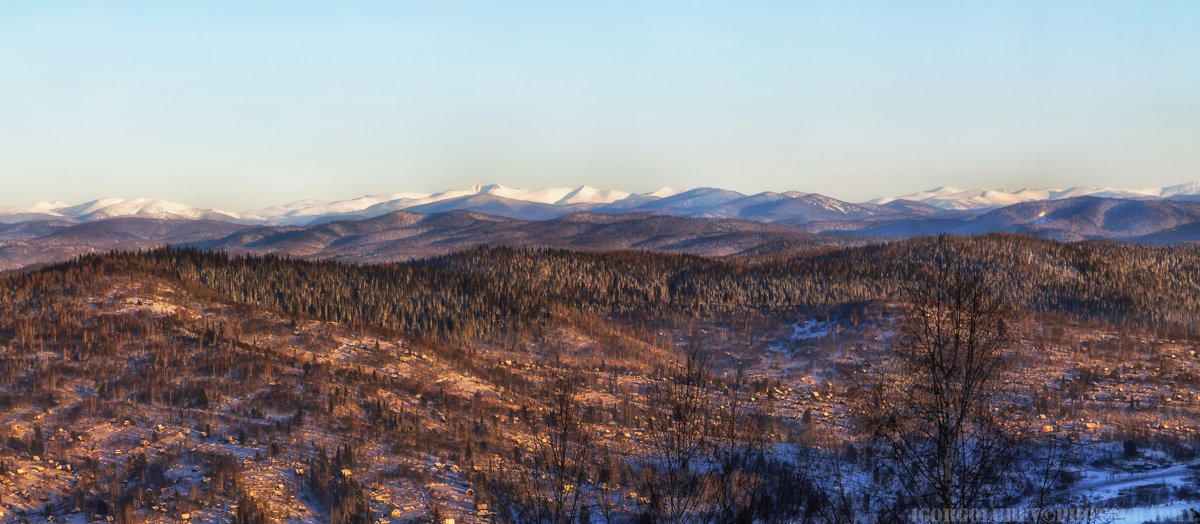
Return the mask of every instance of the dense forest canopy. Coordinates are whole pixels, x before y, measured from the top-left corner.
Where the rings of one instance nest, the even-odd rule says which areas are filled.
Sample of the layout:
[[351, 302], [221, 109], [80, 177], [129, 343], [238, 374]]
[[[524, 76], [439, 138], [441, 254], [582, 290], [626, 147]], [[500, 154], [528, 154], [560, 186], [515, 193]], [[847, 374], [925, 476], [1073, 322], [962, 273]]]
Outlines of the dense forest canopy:
[[559, 313], [575, 312], [622, 318], [655, 313], [711, 314], [741, 312], [781, 312], [831, 307], [847, 303], [894, 300], [906, 283], [921, 279], [950, 259], [987, 280], [1005, 300], [1025, 310], [1089, 320], [1123, 323], [1192, 334], [1200, 327], [1200, 252], [1191, 247], [1157, 247], [1108, 242], [1060, 243], [1019, 235], [998, 234], [972, 237], [940, 236], [782, 257], [713, 258], [634, 251], [595, 253], [534, 249], [478, 248], [435, 258], [392, 264], [360, 265], [276, 257], [230, 256], [222, 253], [174, 248], [92, 255], [9, 279], [8, 293], [27, 288], [19, 282], [33, 282], [66, 270], [103, 271], [145, 270], [214, 291], [234, 301], [273, 308], [292, 314], [347, 323], [379, 325], [422, 336], [468, 338], [487, 334], [501, 327], [537, 324]]

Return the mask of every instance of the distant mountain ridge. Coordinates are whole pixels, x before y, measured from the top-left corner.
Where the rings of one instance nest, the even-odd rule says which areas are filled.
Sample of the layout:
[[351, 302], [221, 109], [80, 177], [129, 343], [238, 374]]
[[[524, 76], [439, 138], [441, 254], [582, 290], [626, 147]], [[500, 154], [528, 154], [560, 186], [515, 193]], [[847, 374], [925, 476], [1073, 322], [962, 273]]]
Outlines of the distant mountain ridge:
[[1078, 187], [1063, 189], [965, 189], [942, 187], [899, 197], [885, 197], [855, 204], [818, 194], [796, 191], [759, 193], [750, 195], [725, 189], [704, 187], [685, 190], [666, 188], [646, 193], [596, 189], [590, 186], [541, 188], [533, 191], [494, 184], [477, 184], [468, 188], [431, 193], [402, 192], [337, 201], [305, 200], [242, 212], [198, 208], [188, 204], [147, 198], [104, 198], [80, 204], [42, 202], [27, 206], [0, 207], [0, 223], [15, 223], [39, 220], [86, 222], [119, 217], [203, 220], [275, 225], [314, 225], [338, 220], [375, 217], [402, 210], [425, 214], [461, 210], [527, 220], [552, 219], [576, 212], [609, 213], [634, 212], [696, 218], [735, 218], [763, 222], [804, 223], [814, 221], [876, 220], [900, 218], [917, 219], [939, 215], [978, 214], [1010, 205], [1036, 201], [1055, 201], [1085, 196], [1139, 200], [1200, 200], [1200, 181], [1164, 187], [1133, 189]]
[[[47, 219], [0, 225], [0, 271], [61, 260], [85, 253], [179, 245], [236, 253], [269, 254], [359, 262], [387, 262], [438, 255], [478, 246], [545, 247], [579, 250], [652, 250], [711, 256], [773, 255], [927, 235], [950, 234], [1020, 233], [1060, 241], [1104, 239], [1157, 244], [1200, 242], [1200, 201], [1181, 199], [1134, 200], [1089, 196], [1024, 202], [986, 211], [944, 211], [922, 203], [898, 200], [882, 204], [850, 204], [814, 194], [786, 195], [771, 193], [743, 196], [723, 190], [699, 189], [647, 200], [618, 199], [632, 210], [621, 212], [574, 211], [563, 215], [559, 206], [486, 194], [462, 196], [419, 206], [371, 217], [331, 215], [305, 225], [250, 223], [202, 218], [120, 216], [87, 221]], [[82, 217], [105, 210], [104, 206], [77, 206]], [[662, 209], [694, 215], [675, 216]], [[512, 214], [535, 215], [531, 218], [514, 218]]]
[[33, 264], [63, 260], [86, 253], [149, 248], [166, 245], [189, 246], [232, 253], [269, 254], [359, 262], [388, 262], [444, 254], [481, 245], [517, 247], [547, 247], [578, 250], [650, 250], [713, 256], [736, 255], [745, 252], [760, 254], [812, 249], [822, 246], [860, 244], [868, 241], [815, 235], [788, 224], [775, 224], [735, 219], [701, 219], [637, 213], [601, 214], [578, 212], [546, 220], [524, 220], [461, 210], [427, 214], [399, 211], [376, 217], [339, 220], [313, 225], [262, 225], [195, 219], [169, 219], [122, 217], [80, 223], [48, 220], [0, 225], [0, 270], [15, 269]]
[[892, 198], [879, 198], [868, 202], [882, 205], [895, 200], [908, 200], [920, 202], [942, 209], [953, 210], [972, 210], [991, 209], [1029, 201], [1056, 200], [1086, 196], [1139, 200], [1148, 199], [1166, 199], [1175, 198], [1194, 199], [1200, 196], [1200, 180], [1158, 188], [1125, 189], [1117, 188], [1076, 187], [1064, 189], [1047, 189], [1025, 188], [1016, 190], [998, 189], [962, 189], [945, 186], [930, 190]]
[[46, 202], [23, 207], [0, 209], [0, 271], [99, 251], [138, 249], [166, 245], [187, 245], [236, 253], [271, 254], [361, 262], [395, 261], [442, 254], [481, 245], [599, 250], [628, 249], [676, 252], [711, 256], [768, 255], [926, 235], [949, 234], [1021, 233], [1061, 241], [1104, 239], [1139, 243], [1170, 244], [1200, 242], [1200, 182], [1153, 189], [1131, 190], [1080, 188], [1065, 190], [961, 190], [942, 188], [905, 199], [882, 199], [854, 204], [818, 194], [795, 191], [746, 194], [719, 188], [669, 189], [639, 194], [580, 186], [524, 190], [491, 184], [437, 193], [399, 193], [334, 202], [304, 201], [243, 213], [209, 210], [163, 200], [107, 198], [81, 204]]

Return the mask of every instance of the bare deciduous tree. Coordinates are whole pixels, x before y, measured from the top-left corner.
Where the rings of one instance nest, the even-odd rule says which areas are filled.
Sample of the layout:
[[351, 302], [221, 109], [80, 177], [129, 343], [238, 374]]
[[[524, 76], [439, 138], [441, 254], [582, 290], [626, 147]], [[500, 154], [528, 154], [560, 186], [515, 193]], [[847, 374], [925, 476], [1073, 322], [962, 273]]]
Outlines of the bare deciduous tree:
[[511, 473], [512, 483], [517, 489], [513, 504], [520, 519], [529, 522], [544, 522], [552, 524], [566, 524], [574, 521], [583, 507], [582, 484], [588, 480], [588, 471], [591, 460], [591, 436], [581, 419], [583, 409], [578, 403], [578, 377], [566, 377], [553, 381], [546, 390], [547, 409], [542, 417], [526, 417], [533, 443], [526, 452], [515, 460], [517, 466]]
[[1015, 406], [1001, 391], [1000, 379], [1010, 338], [1005, 319], [1006, 310], [983, 281], [950, 262], [935, 270], [930, 278], [908, 287], [906, 310], [899, 323], [892, 353], [880, 361], [870, 364], [858, 377], [862, 395], [861, 422], [874, 438], [888, 475], [884, 475], [895, 497], [889, 508], [898, 519], [902, 510], [918, 507], [939, 510], [941, 522], [955, 522], [955, 511], [994, 506], [1012, 480], [1008, 466], [1016, 451], [1007, 414]]
[[652, 498], [649, 508], [657, 522], [684, 522], [701, 509], [706, 497], [708, 478], [701, 470], [710, 456], [714, 417], [710, 388], [712, 378], [707, 355], [694, 338], [686, 350], [684, 366], [675, 376], [662, 380], [651, 387], [648, 400], [653, 413], [645, 425], [653, 459], [642, 475], [642, 490]]
[[768, 434], [770, 429], [766, 414], [752, 404], [749, 383], [743, 369], [739, 368], [719, 387], [715, 409], [718, 426], [713, 438], [713, 494], [715, 521], [724, 522], [747, 521], [752, 519], [756, 501], [762, 499], [769, 487], [765, 485], [763, 472], [767, 459]]

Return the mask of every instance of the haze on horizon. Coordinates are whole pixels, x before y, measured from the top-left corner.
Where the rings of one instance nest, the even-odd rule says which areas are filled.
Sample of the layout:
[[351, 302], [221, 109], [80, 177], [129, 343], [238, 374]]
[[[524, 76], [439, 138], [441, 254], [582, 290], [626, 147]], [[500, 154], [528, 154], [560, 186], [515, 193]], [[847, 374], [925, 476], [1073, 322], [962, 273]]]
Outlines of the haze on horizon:
[[0, 85], [0, 207], [49, 200], [82, 202], [104, 196], [145, 196], [222, 209], [248, 209], [308, 198], [333, 200], [404, 191], [432, 192], [484, 182], [527, 188], [584, 185], [641, 192], [663, 187], [717, 186], [744, 192], [802, 190], [855, 202], [938, 187], [1161, 186], [1200, 179], [1200, 6], [1193, 2], [1031, 2], [645, 3], [628, 4], [371, 2], [153, 3], [8, 3], [0, 7], [0, 67], [7, 73]]

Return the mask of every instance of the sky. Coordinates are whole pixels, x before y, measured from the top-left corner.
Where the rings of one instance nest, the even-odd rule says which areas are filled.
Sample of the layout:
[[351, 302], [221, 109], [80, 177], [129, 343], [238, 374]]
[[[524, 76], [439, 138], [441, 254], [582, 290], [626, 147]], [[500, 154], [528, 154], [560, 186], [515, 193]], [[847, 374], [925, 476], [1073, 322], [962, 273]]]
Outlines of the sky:
[[714, 186], [746, 192], [798, 190], [858, 201], [944, 186], [971, 187], [1164, 186], [1200, 178], [1200, 1], [878, 1], [632, 1], [271, 1], [71, 2], [12, 0], [0, 5], [0, 206], [57, 200], [75, 203], [106, 196], [163, 198], [208, 208], [242, 210], [308, 198], [333, 200], [405, 191], [435, 191], [483, 182], [530, 188], [585, 185], [633, 191]]

